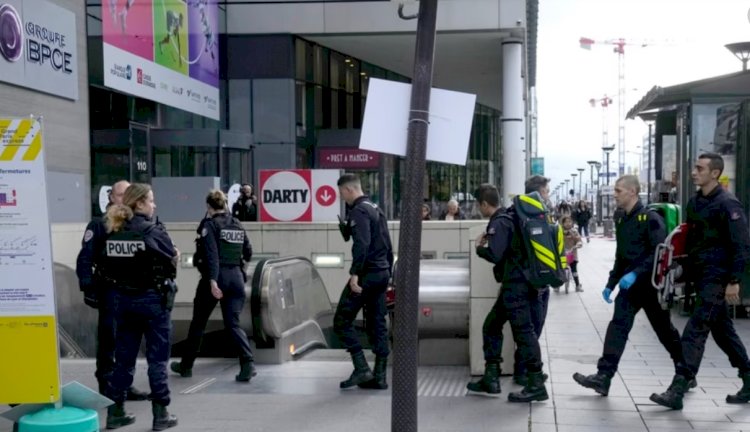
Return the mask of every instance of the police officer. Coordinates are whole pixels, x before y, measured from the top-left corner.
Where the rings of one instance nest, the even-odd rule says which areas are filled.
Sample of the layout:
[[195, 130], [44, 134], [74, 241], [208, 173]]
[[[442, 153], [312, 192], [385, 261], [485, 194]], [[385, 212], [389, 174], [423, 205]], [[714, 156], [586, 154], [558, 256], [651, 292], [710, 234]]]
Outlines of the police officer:
[[[352, 265], [349, 272], [350, 278], [341, 295], [334, 318], [334, 331], [351, 355], [355, 370], [348, 379], [340, 383], [340, 388], [348, 388], [357, 385], [364, 388], [387, 389], [386, 371], [389, 352], [386, 321], [385, 293], [391, 273], [393, 262], [392, 246], [387, 226], [387, 219], [380, 209], [363, 193], [358, 175], [344, 173], [337, 182], [340, 194], [346, 203], [347, 217], [342, 229], [346, 242], [350, 235], [353, 241], [352, 250]], [[369, 341], [376, 356], [374, 374], [367, 362], [353, 325], [356, 316], [364, 306]]]
[[615, 300], [613, 316], [607, 328], [602, 357], [598, 360], [598, 373], [586, 376], [576, 372], [573, 376], [574, 380], [581, 385], [607, 397], [612, 378], [616, 372], [637, 313], [643, 309], [660, 342], [670, 354], [676, 368], [683, 360], [679, 333], [671, 323], [669, 310], [663, 310], [658, 300], [658, 294], [651, 284], [651, 278], [656, 246], [665, 240], [666, 232], [662, 217], [642, 205], [639, 198], [640, 186], [638, 178], [631, 175], [626, 175], [616, 180], [614, 192], [614, 197], [619, 210], [615, 213], [616, 233], [616, 251], [615, 262], [606, 285], [602, 293], [604, 300], [612, 304], [611, 295], [617, 284], [621, 290]]
[[170, 392], [167, 380], [167, 364], [170, 354], [171, 310], [176, 290], [173, 280], [176, 275], [176, 265], [179, 254], [163, 226], [152, 221], [156, 206], [150, 186], [145, 184], [132, 184], [126, 190], [123, 197], [123, 205], [113, 205], [108, 209], [105, 222], [108, 235], [105, 241], [100, 269], [102, 279], [113, 292], [115, 323], [117, 331], [115, 361], [108, 397], [116, 403], [108, 408], [107, 429], [113, 429], [134, 423], [135, 415], [125, 412], [124, 403], [127, 391], [133, 380], [133, 372], [142, 338], [146, 337], [146, 354], [153, 412], [153, 430], [163, 430], [177, 425], [177, 418], [167, 412], [170, 401]]
[[184, 377], [192, 377], [192, 369], [207, 322], [216, 304], [220, 302], [225, 329], [229, 331], [240, 352], [240, 373], [235, 377], [238, 382], [247, 382], [256, 375], [251, 348], [246, 334], [239, 326], [240, 315], [246, 300], [244, 265], [251, 260], [252, 250], [246, 232], [238, 220], [227, 212], [227, 199], [223, 192], [213, 189], [207, 196], [208, 218], [201, 223], [195, 261], [201, 275], [194, 300], [193, 315], [181, 362], [171, 362], [170, 369]]
[[[94, 218], [88, 223], [81, 243], [82, 247], [77, 258], [76, 269], [80, 288], [84, 295], [84, 302], [98, 311], [97, 342], [96, 370], [95, 374], [99, 385], [99, 392], [103, 394], [106, 392], [114, 363], [115, 345], [115, 336], [114, 315], [111, 303], [111, 295], [97, 279], [97, 260], [101, 258], [101, 254], [107, 234], [103, 218]], [[108, 207], [114, 204], [122, 204], [123, 195], [130, 183], [123, 180], [115, 183], [110, 190]], [[148, 394], [130, 386], [128, 391], [127, 400], [135, 401], [146, 400]]]
[[667, 391], [661, 394], [652, 394], [650, 399], [658, 404], [677, 410], [682, 409], [684, 395], [698, 371], [709, 332], [713, 335], [715, 342], [728, 357], [731, 365], [738, 369], [743, 385], [737, 394], [726, 396], [727, 403], [747, 403], [750, 399], [750, 362], [745, 347], [736, 332], [726, 303], [735, 304], [739, 302], [739, 286], [750, 260], [750, 238], [747, 219], [737, 198], [723, 188], [718, 182], [724, 167], [723, 157], [714, 153], [700, 154], [692, 172], [693, 183], [700, 188], [686, 205], [687, 241], [688, 262], [685, 267], [688, 280], [694, 284], [696, 295], [695, 308], [684, 329], [681, 341], [685, 360], [680, 366]]

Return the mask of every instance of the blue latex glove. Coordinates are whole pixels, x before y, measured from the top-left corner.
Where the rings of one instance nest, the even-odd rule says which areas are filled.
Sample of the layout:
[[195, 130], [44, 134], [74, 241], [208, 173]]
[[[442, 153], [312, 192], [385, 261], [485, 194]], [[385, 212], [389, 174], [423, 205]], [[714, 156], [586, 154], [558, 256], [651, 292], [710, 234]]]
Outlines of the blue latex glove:
[[620, 289], [622, 290], [626, 290], [630, 288], [632, 286], [636, 279], [637, 275], [635, 272], [630, 272], [628, 273], [622, 277], [618, 283]]
[[603, 291], [602, 292], [602, 296], [603, 298], [606, 302], [611, 304], [613, 301], [610, 297], [612, 293], [612, 289], [605, 287]]

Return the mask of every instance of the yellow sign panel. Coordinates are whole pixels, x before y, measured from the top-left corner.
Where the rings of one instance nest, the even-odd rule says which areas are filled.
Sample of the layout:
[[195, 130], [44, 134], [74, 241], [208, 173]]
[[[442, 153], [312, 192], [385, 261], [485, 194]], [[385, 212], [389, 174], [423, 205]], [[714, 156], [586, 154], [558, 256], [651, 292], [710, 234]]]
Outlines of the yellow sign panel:
[[46, 189], [46, 169], [44, 160], [42, 125], [37, 119], [26, 118], [22, 119], [0, 119], [0, 268], [2, 272], [0, 279], [0, 360], [0, 403], [50, 403], [60, 400], [59, 357], [52, 255]]

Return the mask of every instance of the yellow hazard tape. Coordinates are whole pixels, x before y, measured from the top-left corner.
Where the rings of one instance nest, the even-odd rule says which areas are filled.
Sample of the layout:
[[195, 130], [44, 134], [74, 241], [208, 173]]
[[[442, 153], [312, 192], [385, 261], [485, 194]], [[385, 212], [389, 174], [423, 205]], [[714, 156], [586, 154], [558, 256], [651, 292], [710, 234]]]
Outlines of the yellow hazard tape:
[[7, 119], [0, 119], [0, 147], [2, 150], [0, 153], [0, 162], [6, 162], [16, 160], [18, 155], [21, 154], [21, 161], [34, 161], [40, 155], [42, 148], [42, 138], [40, 125], [36, 120], [30, 119], [21, 119], [17, 120]]

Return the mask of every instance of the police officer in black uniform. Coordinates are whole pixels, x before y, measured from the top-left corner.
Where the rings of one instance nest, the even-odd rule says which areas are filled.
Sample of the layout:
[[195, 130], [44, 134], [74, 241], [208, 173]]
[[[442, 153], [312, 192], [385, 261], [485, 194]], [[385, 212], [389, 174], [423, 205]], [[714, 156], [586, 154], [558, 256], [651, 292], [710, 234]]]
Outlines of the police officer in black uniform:
[[700, 154], [692, 172], [693, 182], [700, 188], [686, 205], [686, 222], [688, 226], [687, 243], [688, 261], [685, 267], [688, 281], [694, 284], [696, 295], [695, 308], [684, 329], [681, 342], [685, 360], [679, 368], [668, 390], [661, 394], [652, 394], [650, 400], [676, 410], [682, 409], [684, 396], [691, 382], [698, 372], [709, 331], [713, 336], [715, 342], [728, 357], [731, 365], [738, 369], [743, 385], [737, 394], [726, 396], [727, 403], [747, 403], [750, 399], [750, 360], [745, 347], [737, 334], [728, 310], [728, 303], [735, 304], [739, 302], [739, 286], [745, 274], [750, 257], [750, 236], [748, 232], [748, 223], [739, 200], [720, 185], [718, 181], [724, 168], [724, 162], [720, 155], [713, 153]]
[[115, 364], [107, 396], [116, 403], [108, 408], [107, 429], [115, 429], [135, 422], [135, 416], [125, 411], [124, 407], [127, 391], [133, 380], [133, 372], [142, 338], [146, 337], [146, 354], [153, 412], [153, 430], [163, 430], [177, 425], [177, 418], [166, 411], [170, 401], [170, 391], [168, 386], [167, 365], [170, 355], [171, 311], [176, 291], [174, 281], [179, 253], [163, 226], [152, 221], [155, 208], [153, 193], [147, 184], [131, 184], [123, 195], [123, 205], [112, 205], [106, 213], [106, 225], [108, 236], [105, 241], [100, 269], [102, 279], [112, 292], [115, 315], [116, 335]]
[[[84, 295], [84, 302], [91, 307], [98, 310], [96, 375], [99, 386], [99, 392], [105, 395], [114, 364], [115, 346], [115, 336], [114, 315], [111, 302], [111, 293], [97, 278], [97, 260], [101, 258], [101, 253], [107, 236], [105, 224], [102, 218], [94, 218], [88, 223], [81, 243], [82, 247], [77, 258], [76, 269], [80, 288]], [[110, 190], [108, 207], [114, 204], [122, 204], [123, 195], [130, 183], [123, 180], [115, 183]], [[148, 394], [131, 387], [128, 391], [127, 400], [138, 401], [147, 399]]]
[[651, 278], [656, 246], [665, 240], [666, 232], [663, 219], [654, 211], [650, 211], [643, 206], [639, 198], [640, 185], [637, 176], [627, 175], [618, 179], [615, 184], [614, 195], [618, 210], [615, 214], [617, 247], [614, 265], [602, 294], [605, 301], [612, 304], [610, 297], [617, 284], [621, 290], [616, 298], [613, 317], [608, 326], [604, 342], [603, 354], [598, 363], [598, 373], [586, 376], [576, 372], [573, 376], [574, 380], [581, 385], [594, 390], [601, 395], [606, 396], [624, 350], [637, 313], [643, 309], [660, 342], [670, 354], [676, 368], [683, 360], [679, 333], [671, 323], [669, 310], [663, 310], [659, 302], [657, 292], [651, 284]]
[[238, 220], [227, 212], [227, 199], [223, 192], [213, 189], [207, 196], [208, 218], [201, 222], [194, 261], [201, 274], [201, 279], [197, 288], [194, 303], [193, 317], [185, 345], [185, 351], [181, 362], [172, 362], [170, 369], [184, 377], [192, 377], [192, 369], [207, 322], [216, 304], [220, 302], [225, 329], [229, 331], [240, 352], [240, 373], [235, 377], [238, 382], [248, 382], [255, 374], [252, 351], [246, 333], [239, 326], [240, 315], [245, 303], [245, 265], [252, 257], [251, 245], [244, 229]]
[[[347, 210], [347, 220], [342, 225], [342, 233], [346, 242], [351, 237], [353, 241], [352, 250], [352, 263], [349, 280], [341, 295], [334, 318], [334, 331], [350, 353], [355, 370], [348, 379], [340, 383], [340, 388], [348, 388], [357, 385], [364, 388], [387, 389], [386, 369], [389, 352], [386, 321], [385, 293], [391, 273], [393, 262], [392, 246], [388, 230], [386, 217], [374, 203], [363, 193], [358, 175], [344, 173], [337, 182], [341, 198], [345, 199]], [[358, 313], [364, 306], [368, 337], [376, 358], [374, 372], [369, 367], [358, 339], [353, 323]]]

